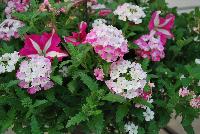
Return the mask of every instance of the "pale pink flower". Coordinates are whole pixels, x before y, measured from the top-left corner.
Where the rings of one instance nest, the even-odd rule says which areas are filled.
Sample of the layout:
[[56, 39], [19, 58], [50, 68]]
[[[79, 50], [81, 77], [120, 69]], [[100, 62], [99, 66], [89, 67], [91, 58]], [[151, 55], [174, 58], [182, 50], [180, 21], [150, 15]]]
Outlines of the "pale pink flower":
[[182, 87], [184, 88], [180, 88], [179, 91], [179, 96], [184, 97], [189, 95], [190, 93], [190, 92], [187, 87]]
[[196, 98], [191, 99], [190, 104], [191, 107], [199, 109], [200, 107], [200, 96], [199, 96]]
[[12, 13], [17, 12], [24, 12], [28, 10], [29, 4], [29, 0], [8, 0], [7, 6], [4, 11], [6, 15], [7, 18], [13, 18], [12, 15]]
[[104, 74], [103, 69], [99, 68], [95, 68], [94, 71], [94, 76], [95, 76], [97, 80], [103, 81], [104, 77]]
[[121, 58], [125, 55], [124, 54], [128, 52], [128, 46], [127, 41], [124, 37], [121, 30], [119, 30], [116, 28], [110, 25], [111, 26], [104, 25], [100, 25], [102, 26], [97, 26], [92, 29], [87, 35], [86, 38], [86, 42], [91, 44], [93, 47], [96, 53], [98, 53], [100, 57], [108, 62], [112, 62], [118, 60], [116, 59]]
[[18, 85], [19, 85], [19, 87], [27, 89], [27, 91], [29, 94], [33, 94], [43, 89], [46, 90], [52, 88], [54, 85], [52, 81], [50, 80], [51, 68], [51, 62], [49, 59], [42, 56], [36, 55], [32, 56], [31, 55], [30, 59], [26, 60], [23, 61], [20, 65], [19, 69], [16, 74], [17, 79], [21, 80], [20, 81]]

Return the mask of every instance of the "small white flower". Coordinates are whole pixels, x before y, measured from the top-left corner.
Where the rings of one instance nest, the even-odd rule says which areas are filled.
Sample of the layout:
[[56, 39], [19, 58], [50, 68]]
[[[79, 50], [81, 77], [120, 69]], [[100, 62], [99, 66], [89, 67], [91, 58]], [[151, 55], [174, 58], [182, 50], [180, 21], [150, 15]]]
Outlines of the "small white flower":
[[155, 112], [151, 111], [151, 109], [147, 107], [146, 112], [143, 112], [143, 116], [144, 116], [146, 121], [149, 121], [154, 119], [154, 113]]
[[105, 25], [107, 22], [105, 19], [98, 19], [94, 20], [94, 22], [92, 24], [92, 26], [93, 28], [97, 26]]
[[95, 4], [97, 5], [92, 5], [91, 7], [93, 10], [104, 9], [107, 7], [103, 4]]
[[20, 55], [19, 57], [18, 52], [15, 51], [14, 53], [6, 53], [0, 57], [0, 74], [2, 73], [9, 72], [13, 72], [11, 71], [15, 70], [15, 66], [19, 59], [20, 59]]
[[125, 124], [124, 128], [126, 129], [124, 130], [130, 134], [137, 134], [138, 132], [138, 125], [137, 127], [134, 123], [128, 122], [129, 123]]
[[184, 75], [181, 75], [180, 80], [186, 78]]
[[195, 59], [195, 63], [198, 64], [200, 64], [200, 59]]

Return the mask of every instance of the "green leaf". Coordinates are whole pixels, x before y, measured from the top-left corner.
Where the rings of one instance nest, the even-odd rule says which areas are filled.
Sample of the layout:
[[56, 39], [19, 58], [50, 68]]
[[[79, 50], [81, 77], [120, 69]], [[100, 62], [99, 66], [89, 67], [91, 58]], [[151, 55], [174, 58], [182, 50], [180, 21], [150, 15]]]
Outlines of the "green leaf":
[[199, 65], [197, 66], [193, 66], [187, 65], [186, 68], [189, 73], [192, 77], [197, 79], [200, 80], [200, 66]]
[[40, 127], [38, 126], [40, 126], [35, 116], [32, 116], [31, 119], [31, 130], [32, 134], [42, 134], [41, 130], [40, 132]]
[[79, 75], [84, 84], [87, 85], [87, 86], [91, 91], [98, 90], [98, 83], [97, 85], [96, 81], [94, 81], [91, 77], [84, 73], [80, 73]]
[[154, 106], [152, 104], [141, 98], [135, 98], [132, 100], [136, 103], [144, 105], [150, 108], [153, 108]]
[[63, 78], [59, 75], [55, 76], [51, 76], [51, 79], [55, 82], [60, 85], [62, 85], [63, 81]]
[[77, 81], [75, 80], [70, 81], [67, 85], [68, 89], [71, 93], [74, 93], [76, 91], [78, 84], [77, 86]]
[[32, 107], [33, 108], [38, 107], [47, 103], [49, 102], [46, 100], [36, 100]]
[[99, 115], [92, 117], [93, 118], [89, 121], [88, 125], [92, 132], [96, 134], [103, 134], [104, 124], [103, 114], [99, 114]]
[[103, 100], [109, 101], [112, 102], [117, 102], [122, 103], [126, 102], [126, 99], [124, 97], [110, 93], [108, 94], [104, 97], [103, 96]]
[[79, 113], [74, 116], [70, 118], [70, 121], [69, 119], [66, 126], [67, 128], [72, 126], [74, 125], [77, 125], [81, 122], [87, 120], [87, 116], [81, 112]]
[[0, 126], [0, 132], [3, 133], [10, 127], [13, 125], [14, 120], [16, 116], [16, 110], [14, 109], [12, 109], [8, 111], [7, 116], [5, 120], [4, 119], [2, 124], [4, 125]]
[[118, 107], [116, 113], [116, 121], [117, 123], [122, 121], [125, 116], [127, 115], [128, 111], [129, 110], [127, 105], [121, 105], [119, 106]]

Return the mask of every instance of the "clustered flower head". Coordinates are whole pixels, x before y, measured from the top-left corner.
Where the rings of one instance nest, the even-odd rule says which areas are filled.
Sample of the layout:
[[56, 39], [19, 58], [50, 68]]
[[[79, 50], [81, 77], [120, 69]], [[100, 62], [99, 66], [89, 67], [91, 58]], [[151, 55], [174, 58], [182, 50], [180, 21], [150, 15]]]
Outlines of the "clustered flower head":
[[109, 26], [105, 25], [101, 25], [101, 26], [94, 27], [87, 35], [86, 38], [86, 42], [90, 43], [94, 48], [95, 52], [99, 54], [101, 58], [107, 61], [108, 62], [112, 62], [117, 60], [119, 56], [120, 57], [123, 57], [126, 52], [127, 54], [128, 50], [128, 46], [127, 41], [124, 37], [121, 30], [119, 30], [116, 28], [110, 25]]
[[10, 37], [19, 38], [18, 30], [19, 28], [24, 26], [24, 24], [20, 21], [12, 19], [5, 19], [0, 25], [0, 41], [1, 39], [7, 41], [8, 41], [12, 38]]
[[138, 63], [132, 62], [125, 60], [120, 60], [116, 62], [114, 62], [111, 64], [110, 73], [110, 80], [105, 81], [106, 84], [111, 91], [124, 97], [130, 99], [140, 96], [143, 91], [143, 89], [145, 86], [147, 82], [146, 81], [147, 76], [146, 72], [143, 71], [141, 65]]
[[54, 84], [53, 83], [50, 79], [51, 69], [51, 62], [49, 59], [42, 56], [36, 55], [35, 55], [30, 58], [31, 59], [25, 60], [21, 63], [18, 71], [16, 75], [16, 76], [20, 81], [19, 86], [22, 88], [26, 88], [29, 94], [33, 94], [43, 89], [46, 90], [52, 88]]
[[197, 97], [192, 99], [191, 98], [190, 105], [192, 107], [198, 109], [200, 108], [200, 96]]
[[128, 20], [134, 22], [135, 24], [139, 24], [142, 23], [142, 17], [143, 19], [146, 15], [143, 10], [144, 9], [136, 5], [132, 5], [131, 3], [125, 3], [122, 5], [118, 6], [116, 10], [112, 13], [114, 13], [114, 15], [118, 15], [118, 17], [119, 19], [124, 21]]
[[155, 37], [154, 35], [148, 34], [147, 35], [143, 35], [138, 39], [133, 42], [138, 46], [139, 46], [139, 49], [137, 50], [137, 54], [141, 56], [143, 58], [147, 58], [152, 60], [153, 61], [159, 61], [165, 57], [164, 48], [164, 46], [162, 42], [159, 37]]
[[19, 57], [18, 52], [14, 51], [16, 52], [11, 53], [7, 53], [3, 54], [0, 58], [0, 74], [2, 73], [9, 72], [13, 72], [11, 71], [15, 70], [15, 66], [19, 59], [20, 59], [20, 55]]
[[179, 91], [179, 96], [184, 97], [189, 95], [190, 93], [190, 92], [187, 87], [182, 87], [184, 88], [180, 88]]
[[7, 7], [5, 9], [5, 13], [7, 18], [12, 18], [12, 13], [17, 12], [23, 12], [27, 11], [27, 10], [29, 6], [29, 0], [9, 0], [7, 4]]
[[127, 122], [129, 123], [125, 124], [124, 129], [125, 129], [125, 133], [126, 132], [129, 134], [137, 134], [138, 132], [138, 126], [131, 122]]
[[104, 74], [103, 69], [99, 68], [95, 68], [94, 71], [94, 76], [95, 76], [97, 80], [103, 81], [104, 77]]

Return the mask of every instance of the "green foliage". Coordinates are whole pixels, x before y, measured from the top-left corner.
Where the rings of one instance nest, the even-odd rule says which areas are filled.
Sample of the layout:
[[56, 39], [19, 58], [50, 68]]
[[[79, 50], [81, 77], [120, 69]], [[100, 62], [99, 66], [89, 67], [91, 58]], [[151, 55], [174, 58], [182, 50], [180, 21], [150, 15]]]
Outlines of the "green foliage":
[[[57, 3], [52, 0], [49, 1], [54, 9], [58, 9], [64, 5], [67, 13], [50, 12], [52, 11], [40, 12], [38, 9], [42, 1], [34, 0], [30, 0], [30, 5], [27, 12], [16, 12], [12, 14], [15, 18], [24, 22], [25, 26], [19, 29], [20, 38], [7, 41], [0, 41], [0, 54], [9, 53], [20, 50], [24, 44], [24, 38], [30, 34], [41, 34], [45, 32], [50, 32], [53, 27], [61, 38], [60, 46], [70, 54], [61, 61], [57, 58], [52, 59], [52, 68], [51, 79], [54, 83], [54, 87], [45, 91], [39, 91], [37, 94], [31, 95], [27, 93], [26, 89], [21, 89], [18, 85], [19, 81], [15, 77], [21, 61], [16, 65], [16, 70], [12, 72], [4, 74], [0, 74], [0, 133], [4, 133], [7, 129], [12, 127], [16, 134], [40, 134], [46, 132], [50, 134], [77, 133], [82, 133], [86, 134], [90, 133], [101, 134], [105, 134], [124, 133], [124, 125], [130, 121], [137, 125], [139, 134], [158, 134], [159, 130], [167, 125], [171, 117], [171, 114], [175, 112], [176, 116], [182, 116], [182, 126], [188, 134], [195, 134], [191, 125], [194, 119], [199, 117], [199, 109], [195, 109], [190, 106], [191, 95], [184, 97], [179, 97], [179, 89], [183, 87], [188, 87], [188, 89], [198, 96], [200, 93], [200, 87], [197, 86], [200, 79], [200, 65], [195, 64], [195, 58], [200, 59], [200, 44], [198, 40], [200, 40], [199, 33], [192, 29], [200, 24], [200, 11], [198, 8], [190, 13], [180, 15], [176, 12], [176, 8], [171, 9], [167, 7], [165, 0], [152, 0], [148, 3], [144, 3], [139, 0], [115, 0], [111, 3], [104, 0], [98, 0], [99, 3], [107, 5], [105, 6], [114, 11], [118, 5], [127, 2], [131, 2], [145, 8], [146, 16], [141, 24], [134, 24], [130, 22], [118, 20], [117, 16], [111, 14], [103, 18], [107, 20], [107, 24], [112, 25], [122, 30], [124, 36], [128, 41], [129, 53], [124, 55], [124, 59], [141, 63], [143, 71], [147, 72], [147, 82], [151, 82], [155, 84], [155, 88], [151, 88], [148, 84], [145, 86], [144, 91], [152, 94], [153, 103], [141, 97], [137, 97], [133, 99], [126, 99], [119, 94], [112, 93], [107, 87], [104, 81], [97, 81], [93, 73], [94, 68], [102, 68], [105, 74], [104, 80], [109, 79], [110, 68], [111, 64], [101, 59], [95, 52], [90, 44], [82, 44], [75, 46], [70, 43], [64, 43], [63, 36], [69, 36], [74, 32], [80, 32], [78, 25], [82, 20], [88, 23], [87, 33], [92, 27], [92, 22], [99, 18], [98, 11], [87, 9], [85, 3], [80, 3], [75, 6], [70, 1]], [[168, 39], [165, 48], [165, 58], [159, 62], [153, 62], [148, 59], [143, 59], [136, 56], [136, 52], [139, 47], [132, 42], [142, 35], [149, 33], [148, 24], [152, 13], [157, 10], [162, 11], [161, 16], [165, 17], [167, 13], [172, 13], [177, 17], [172, 32], [174, 35], [174, 39]], [[142, 107], [148, 107], [155, 112], [155, 116], [153, 120], [147, 122], [143, 116], [144, 108], [136, 108], [136, 104]], [[1, 22], [5, 19], [4, 9], [6, 5], [0, 2]], [[63, 77], [59, 70], [63, 67], [67, 67], [67, 77]]]

